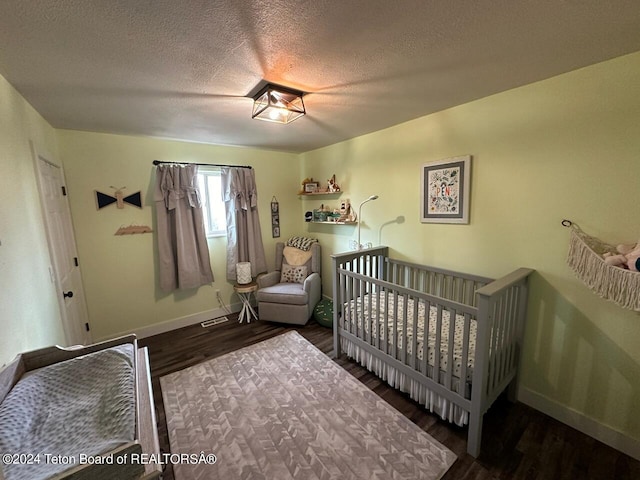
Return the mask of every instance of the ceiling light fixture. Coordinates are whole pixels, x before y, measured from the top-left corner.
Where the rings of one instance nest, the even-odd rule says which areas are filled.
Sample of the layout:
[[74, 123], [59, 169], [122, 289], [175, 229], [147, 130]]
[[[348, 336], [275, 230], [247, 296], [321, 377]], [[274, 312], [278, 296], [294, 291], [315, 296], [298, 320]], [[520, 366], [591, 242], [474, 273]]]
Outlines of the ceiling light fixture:
[[304, 92], [273, 84], [267, 84], [253, 97], [254, 101], [252, 118], [271, 122], [287, 124], [306, 114], [303, 98]]

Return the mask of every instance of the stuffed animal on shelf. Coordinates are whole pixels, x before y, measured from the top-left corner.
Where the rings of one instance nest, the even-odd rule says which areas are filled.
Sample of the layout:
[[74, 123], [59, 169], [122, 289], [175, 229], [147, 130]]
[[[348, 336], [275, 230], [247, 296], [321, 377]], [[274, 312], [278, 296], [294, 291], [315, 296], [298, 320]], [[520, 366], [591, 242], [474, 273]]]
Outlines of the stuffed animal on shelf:
[[617, 253], [605, 253], [603, 256], [606, 264], [628, 269], [636, 272], [640, 271], [640, 241], [634, 245], [626, 245], [622, 244], [617, 246]]
[[331, 179], [328, 180], [328, 186], [327, 188], [330, 193], [338, 192], [340, 191], [340, 187], [339, 186], [336, 182], [336, 178], [335, 174], [334, 174]]

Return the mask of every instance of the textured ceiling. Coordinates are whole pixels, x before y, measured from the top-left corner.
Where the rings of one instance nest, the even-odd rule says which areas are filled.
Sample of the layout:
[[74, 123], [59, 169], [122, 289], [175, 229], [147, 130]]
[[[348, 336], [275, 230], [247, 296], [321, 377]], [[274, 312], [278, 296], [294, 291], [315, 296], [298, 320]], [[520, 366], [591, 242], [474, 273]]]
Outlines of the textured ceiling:
[[[640, 7], [637, 0], [449, 0], [190, 0], [1, 0], [0, 5], [0, 73], [56, 128], [164, 137], [202, 142], [303, 152], [631, 52], [640, 50]], [[304, 98], [308, 114], [287, 126], [251, 120], [252, 100], [245, 96], [263, 79], [309, 92]]]

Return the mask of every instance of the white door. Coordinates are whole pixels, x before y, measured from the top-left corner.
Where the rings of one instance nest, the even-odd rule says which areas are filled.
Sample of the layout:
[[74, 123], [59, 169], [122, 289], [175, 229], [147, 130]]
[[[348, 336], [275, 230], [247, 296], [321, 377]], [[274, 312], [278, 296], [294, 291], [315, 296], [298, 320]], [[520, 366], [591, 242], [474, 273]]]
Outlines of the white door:
[[82, 284], [82, 280], [64, 179], [62, 167], [53, 161], [49, 155], [38, 152], [32, 144], [32, 149], [35, 160], [42, 208], [44, 214], [50, 254], [53, 263], [52, 268], [52, 278], [56, 284], [67, 345], [90, 344], [91, 340], [89, 329], [87, 308]]

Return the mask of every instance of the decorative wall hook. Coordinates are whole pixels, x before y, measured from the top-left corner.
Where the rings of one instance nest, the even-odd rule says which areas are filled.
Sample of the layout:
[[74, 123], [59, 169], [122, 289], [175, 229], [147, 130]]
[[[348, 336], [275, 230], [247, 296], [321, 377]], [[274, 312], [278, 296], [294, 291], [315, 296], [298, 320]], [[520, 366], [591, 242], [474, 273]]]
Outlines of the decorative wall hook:
[[561, 223], [563, 227], [571, 227], [573, 224], [573, 222], [567, 219], [563, 219]]
[[115, 191], [113, 196], [95, 190], [97, 209], [99, 210], [115, 202], [118, 209], [124, 209], [124, 202], [142, 209], [141, 190], [124, 198], [123, 190], [127, 187], [122, 187], [118, 188], [111, 186]]
[[130, 235], [137, 234], [152, 233], [153, 231], [149, 226], [141, 225], [130, 225], [126, 227], [120, 227], [114, 235], [120, 236], [121, 235]]

